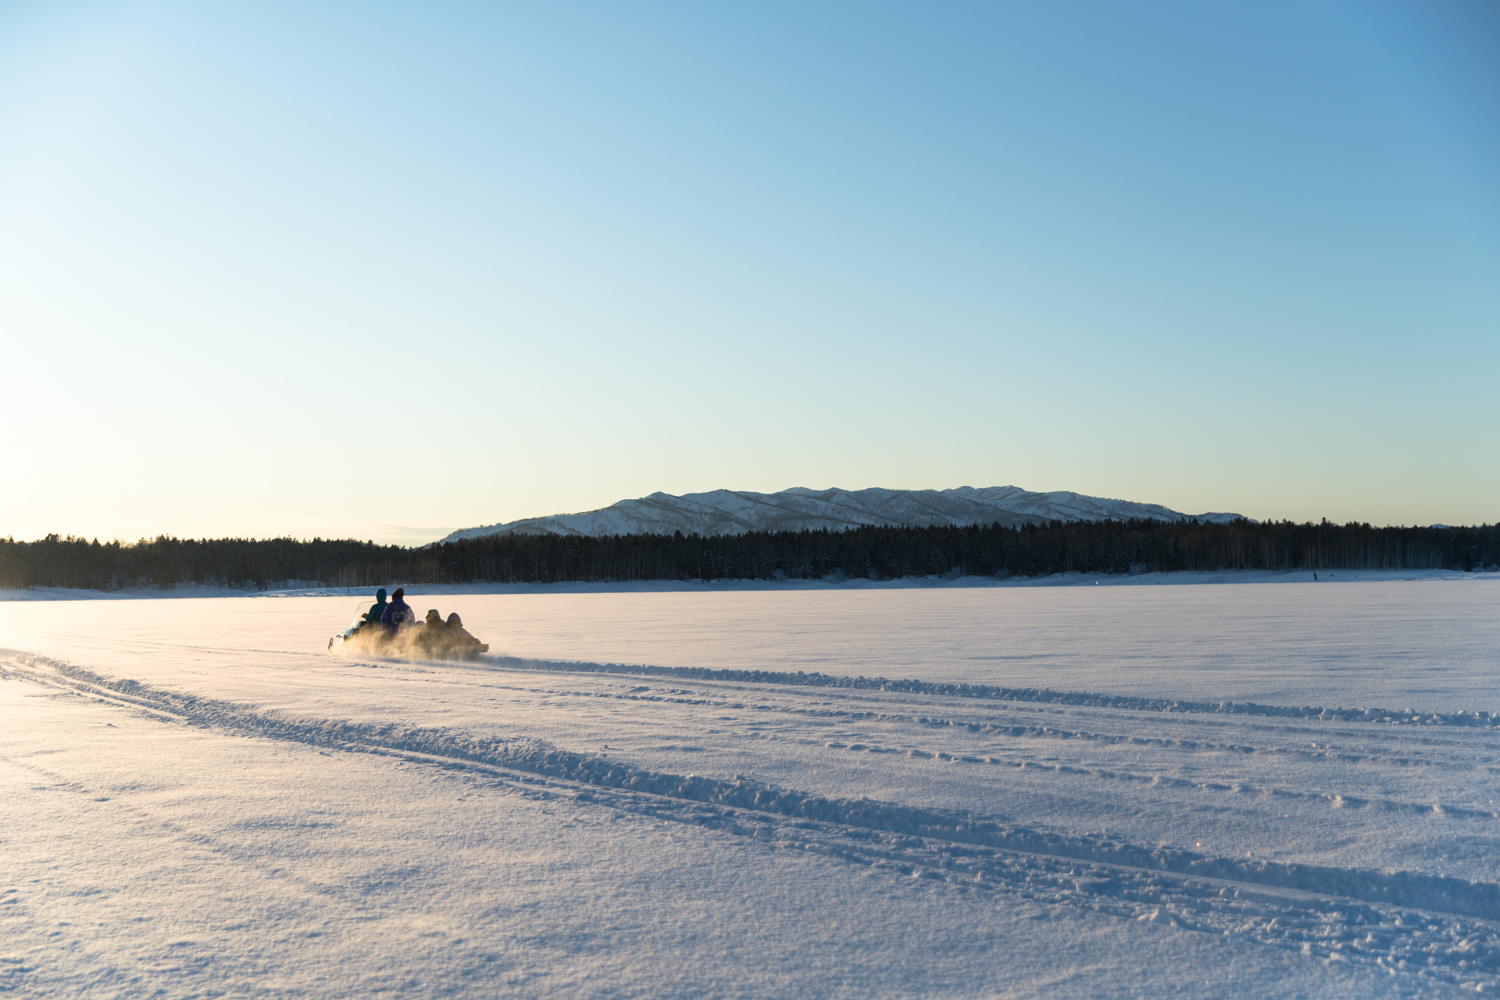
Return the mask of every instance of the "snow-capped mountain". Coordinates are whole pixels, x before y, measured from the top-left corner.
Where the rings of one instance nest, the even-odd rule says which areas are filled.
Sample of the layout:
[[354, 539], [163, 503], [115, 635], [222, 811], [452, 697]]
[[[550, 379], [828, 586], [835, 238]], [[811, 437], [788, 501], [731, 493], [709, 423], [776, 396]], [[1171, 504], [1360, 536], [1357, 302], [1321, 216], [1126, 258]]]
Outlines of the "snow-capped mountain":
[[1183, 514], [1160, 505], [1085, 496], [1065, 491], [1034, 493], [1013, 486], [982, 488], [963, 487], [945, 490], [894, 490], [875, 488], [853, 491], [794, 488], [772, 494], [724, 490], [675, 496], [659, 492], [644, 498], [623, 500], [601, 510], [533, 518], [454, 531], [442, 542], [506, 533], [604, 536], [630, 534], [737, 534], [752, 531], [841, 530], [864, 525], [901, 526], [1045, 523], [1050, 520], [1083, 521], [1117, 519], [1195, 520], [1222, 524], [1242, 516], [1230, 513]]

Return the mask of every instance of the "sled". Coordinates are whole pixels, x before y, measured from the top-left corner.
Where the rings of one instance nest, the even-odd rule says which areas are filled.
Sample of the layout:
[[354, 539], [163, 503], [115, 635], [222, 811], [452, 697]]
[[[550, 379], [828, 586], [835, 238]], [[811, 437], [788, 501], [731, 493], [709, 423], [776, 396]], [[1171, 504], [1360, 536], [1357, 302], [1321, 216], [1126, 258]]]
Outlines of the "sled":
[[366, 622], [361, 615], [368, 606], [367, 602], [360, 605], [360, 613], [343, 632], [329, 637], [326, 651], [362, 655], [473, 661], [490, 649], [488, 644], [453, 635], [445, 629], [435, 631], [421, 623], [402, 623], [392, 630], [378, 623]]

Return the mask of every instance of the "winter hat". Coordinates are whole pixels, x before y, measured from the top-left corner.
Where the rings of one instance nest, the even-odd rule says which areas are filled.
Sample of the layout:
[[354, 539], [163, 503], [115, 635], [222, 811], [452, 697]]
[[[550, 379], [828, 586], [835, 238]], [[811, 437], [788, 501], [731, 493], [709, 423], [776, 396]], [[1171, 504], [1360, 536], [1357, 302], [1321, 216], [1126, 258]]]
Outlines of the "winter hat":
[[460, 627], [462, 624], [459, 614], [455, 612], [450, 614], [447, 620], [447, 625], [455, 627]]
[[404, 596], [404, 588], [399, 587], [394, 590], [391, 598], [398, 600]]
[[430, 609], [426, 614], [426, 620], [429, 622], [441, 622], [441, 617], [439, 611], [436, 609]]

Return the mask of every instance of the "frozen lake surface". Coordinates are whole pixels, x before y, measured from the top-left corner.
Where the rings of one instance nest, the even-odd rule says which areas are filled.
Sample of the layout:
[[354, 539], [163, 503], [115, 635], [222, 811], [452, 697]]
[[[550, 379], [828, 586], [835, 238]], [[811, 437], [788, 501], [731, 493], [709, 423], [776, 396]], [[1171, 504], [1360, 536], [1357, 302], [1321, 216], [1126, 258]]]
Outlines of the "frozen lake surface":
[[[37, 997], [425, 995], [475, 996], [1439, 996], [1500, 987], [1500, 729], [1486, 713], [1500, 712], [1500, 580], [1470, 579], [1212, 585], [850, 589], [416, 595], [412, 606], [459, 612], [493, 655], [469, 665], [344, 658], [323, 649], [355, 610], [350, 596], [0, 602], [0, 985]], [[928, 681], [902, 690], [806, 685], [796, 672]], [[1216, 710], [1220, 701], [1380, 711], [1316, 715]], [[956, 691], [950, 682], [1062, 692], [1054, 695]]]

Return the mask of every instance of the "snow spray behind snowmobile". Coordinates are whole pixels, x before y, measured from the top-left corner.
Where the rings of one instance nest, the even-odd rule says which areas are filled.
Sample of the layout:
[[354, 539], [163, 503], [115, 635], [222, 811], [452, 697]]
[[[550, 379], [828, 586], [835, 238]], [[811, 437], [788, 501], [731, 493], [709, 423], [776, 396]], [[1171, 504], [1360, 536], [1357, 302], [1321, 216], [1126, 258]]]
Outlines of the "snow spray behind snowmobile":
[[328, 652], [428, 659], [475, 660], [490, 648], [488, 644], [480, 642], [463, 628], [461, 622], [453, 625], [443, 621], [435, 610], [429, 611], [425, 622], [403, 622], [391, 627], [365, 620], [362, 612], [366, 605], [363, 601], [358, 607], [356, 617], [342, 633], [330, 637], [327, 646]]

